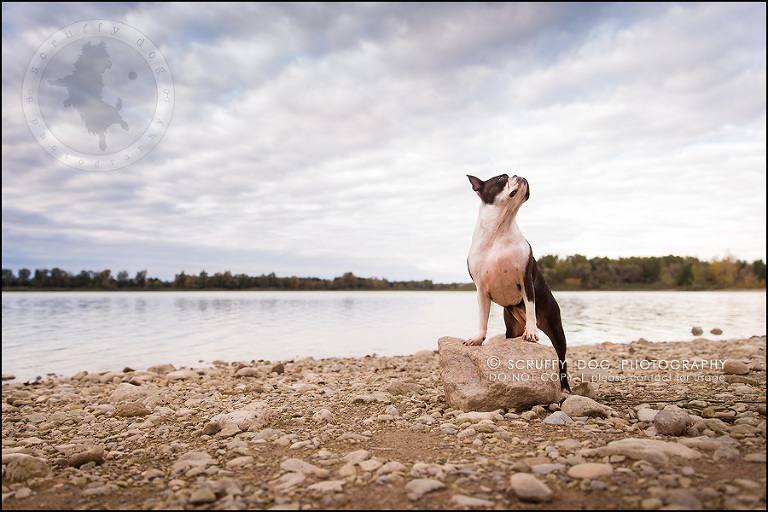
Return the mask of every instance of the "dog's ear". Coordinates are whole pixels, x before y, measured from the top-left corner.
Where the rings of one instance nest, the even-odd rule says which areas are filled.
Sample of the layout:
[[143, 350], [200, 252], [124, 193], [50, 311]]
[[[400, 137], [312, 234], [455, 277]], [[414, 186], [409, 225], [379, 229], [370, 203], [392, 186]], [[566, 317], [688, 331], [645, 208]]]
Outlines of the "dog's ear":
[[467, 175], [468, 178], [471, 184], [474, 191], [479, 193], [482, 188], [483, 184], [483, 181], [476, 177], [475, 176]]

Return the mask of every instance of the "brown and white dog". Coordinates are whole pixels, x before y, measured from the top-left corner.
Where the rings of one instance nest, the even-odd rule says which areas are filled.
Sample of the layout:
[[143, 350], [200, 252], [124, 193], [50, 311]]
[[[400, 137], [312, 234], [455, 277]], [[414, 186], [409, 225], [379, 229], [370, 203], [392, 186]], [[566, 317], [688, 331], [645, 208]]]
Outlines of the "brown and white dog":
[[503, 174], [485, 181], [468, 175], [472, 187], [481, 199], [480, 209], [468, 257], [468, 267], [470, 275], [476, 285], [479, 310], [479, 329], [475, 335], [465, 341], [464, 345], [481, 345], [486, 338], [491, 301], [503, 306], [507, 338], [521, 337], [530, 342], [538, 341], [537, 327], [542, 329], [551, 340], [559, 359], [561, 390], [570, 392], [565, 359], [566, 349], [566, 339], [563, 331], [559, 307], [538, 268], [530, 245], [521, 232], [516, 222], [517, 213], [521, 206], [530, 196], [529, 184], [525, 178]]

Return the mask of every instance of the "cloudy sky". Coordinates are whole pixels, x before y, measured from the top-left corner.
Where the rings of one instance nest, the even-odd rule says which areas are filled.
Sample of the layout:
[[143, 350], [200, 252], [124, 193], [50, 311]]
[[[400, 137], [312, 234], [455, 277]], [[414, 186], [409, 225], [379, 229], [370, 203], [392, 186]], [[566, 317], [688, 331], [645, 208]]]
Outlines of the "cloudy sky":
[[[486, 178], [505, 173], [527, 177], [532, 196], [517, 218], [537, 257], [547, 254], [619, 257], [677, 255], [710, 258], [766, 259], [766, 4], [284, 4], [83, 4], [4, 3], [2, 7], [2, 267], [33, 268], [140, 270], [167, 280], [180, 270], [331, 277], [350, 271], [365, 277], [467, 282], [466, 257], [479, 205], [465, 174]], [[137, 162], [112, 172], [87, 172], [59, 163], [34, 138], [21, 102], [25, 73], [43, 43], [64, 27], [87, 20], [114, 20], [136, 29], [159, 48], [172, 74], [174, 98], [171, 122], [157, 145]], [[128, 47], [106, 39], [113, 66], [103, 73], [103, 101], [113, 106], [120, 97], [128, 132], [115, 123], [105, 133], [110, 148], [135, 141], [156, 102], [150, 68]], [[42, 81], [38, 93], [47, 125], [69, 145], [98, 145], [98, 136], [87, 133], [73, 108], [65, 108], [66, 88]], [[82, 40], [46, 68], [49, 80], [65, 76], [82, 47]]]

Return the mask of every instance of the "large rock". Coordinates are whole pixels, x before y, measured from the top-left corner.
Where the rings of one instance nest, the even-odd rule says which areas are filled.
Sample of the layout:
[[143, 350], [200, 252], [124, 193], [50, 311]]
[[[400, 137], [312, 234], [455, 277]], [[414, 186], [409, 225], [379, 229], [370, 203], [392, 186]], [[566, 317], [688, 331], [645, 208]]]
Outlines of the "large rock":
[[503, 408], [527, 408], [539, 404], [546, 405], [560, 400], [561, 394], [558, 376], [559, 368], [557, 356], [553, 348], [536, 343], [524, 342], [522, 338], [506, 339], [501, 335], [488, 340], [482, 346], [464, 346], [461, 338], [445, 337], [438, 339], [440, 371], [448, 406], [465, 411], [493, 411]]

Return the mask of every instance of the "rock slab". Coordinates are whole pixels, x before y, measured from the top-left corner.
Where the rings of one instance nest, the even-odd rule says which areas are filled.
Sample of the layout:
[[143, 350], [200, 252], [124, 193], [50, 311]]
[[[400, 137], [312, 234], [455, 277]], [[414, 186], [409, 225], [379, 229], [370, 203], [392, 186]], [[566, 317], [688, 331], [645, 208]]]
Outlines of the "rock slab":
[[504, 408], [522, 409], [541, 404], [546, 405], [560, 400], [561, 396], [558, 374], [558, 359], [553, 348], [539, 344], [527, 342], [521, 338], [505, 339], [502, 335], [489, 339], [482, 346], [464, 346], [461, 338], [445, 337], [438, 339], [440, 372], [447, 403], [453, 408], [468, 411], [492, 411]]

